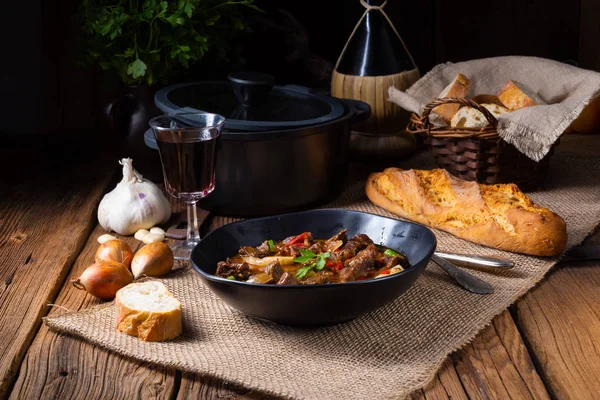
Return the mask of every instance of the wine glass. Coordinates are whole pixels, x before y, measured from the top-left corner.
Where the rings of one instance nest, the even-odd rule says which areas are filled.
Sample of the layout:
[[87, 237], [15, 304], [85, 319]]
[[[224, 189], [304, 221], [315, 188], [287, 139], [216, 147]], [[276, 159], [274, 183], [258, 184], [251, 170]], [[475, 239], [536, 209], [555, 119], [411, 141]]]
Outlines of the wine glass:
[[150, 120], [149, 124], [154, 133], [159, 150], [165, 184], [167, 192], [174, 197], [185, 201], [187, 205], [187, 230], [186, 241], [172, 247], [175, 259], [188, 261], [193, 248], [200, 240], [196, 206], [197, 202], [208, 195], [214, 190], [215, 184], [216, 147], [225, 119], [222, 115], [202, 112], [186, 112], [181, 113], [161, 115]]

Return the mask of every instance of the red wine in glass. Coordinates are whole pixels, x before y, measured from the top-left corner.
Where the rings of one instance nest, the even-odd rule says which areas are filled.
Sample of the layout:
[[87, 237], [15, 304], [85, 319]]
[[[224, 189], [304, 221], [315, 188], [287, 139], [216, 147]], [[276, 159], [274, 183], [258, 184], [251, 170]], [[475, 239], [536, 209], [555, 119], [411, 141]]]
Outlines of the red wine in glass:
[[163, 167], [166, 189], [172, 196], [185, 200], [198, 200], [206, 196], [213, 191], [215, 178], [214, 167], [216, 160], [216, 138], [200, 137], [196, 134], [184, 131], [169, 131], [158, 131], [156, 137]]
[[184, 200], [187, 204], [187, 237], [185, 241], [173, 247], [174, 259], [188, 260], [192, 250], [200, 240], [196, 206], [197, 201], [207, 196], [215, 189], [215, 168], [218, 139], [225, 119], [222, 115], [198, 112], [163, 115], [148, 121], [154, 133], [159, 150], [166, 190], [174, 197]]

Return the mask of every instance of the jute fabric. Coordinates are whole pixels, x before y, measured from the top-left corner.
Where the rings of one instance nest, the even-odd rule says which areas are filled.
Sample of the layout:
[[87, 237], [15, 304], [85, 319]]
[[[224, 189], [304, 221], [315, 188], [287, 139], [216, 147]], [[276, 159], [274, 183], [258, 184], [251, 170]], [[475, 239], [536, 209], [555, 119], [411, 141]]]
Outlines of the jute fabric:
[[[44, 320], [51, 328], [78, 336], [107, 349], [139, 360], [215, 377], [284, 398], [317, 399], [401, 399], [427, 384], [450, 353], [467, 343], [498, 314], [538, 283], [556, 263], [557, 259], [540, 258], [504, 252], [476, 245], [436, 230], [439, 250], [506, 257], [517, 263], [514, 269], [499, 273], [471, 271], [496, 287], [492, 295], [476, 295], [461, 289], [436, 266], [431, 263], [414, 285], [396, 301], [359, 319], [338, 325], [311, 329], [282, 326], [247, 317], [228, 306], [203, 285], [196, 272], [188, 268], [160, 279], [182, 303], [184, 327], [182, 336], [170, 342], [146, 343], [116, 331], [114, 303], [108, 303], [91, 309], [49, 317]], [[600, 219], [600, 159], [558, 153], [553, 160], [549, 177], [544, 186], [528, 194], [536, 203], [549, 208], [563, 217], [567, 224], [570, 247], [579, 243], [594, 229]], [[389, 216], [393, 215], [371, 204], [364, 194], [364, 181], [350, 186], [330, 207], [341, 207]], [[407, 161], [413, 168], [430, 168], [433, 164], [429, 155], [420, 155]], [[231, 222], [230, 218], [215, 218], [215, 225]]]

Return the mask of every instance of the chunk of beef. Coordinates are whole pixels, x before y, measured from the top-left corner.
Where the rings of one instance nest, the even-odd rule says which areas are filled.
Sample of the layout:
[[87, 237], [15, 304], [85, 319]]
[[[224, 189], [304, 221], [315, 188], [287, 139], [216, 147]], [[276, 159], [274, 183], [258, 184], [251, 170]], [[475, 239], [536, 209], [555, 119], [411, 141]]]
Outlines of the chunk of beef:
[[318, 272], [314, 275], [302, 281], [299, 282], [302, 284], [326, 284], [332, 282], [334, 275], [334, 273], [330, 271], [323, 270], [319, 272]]
[[238, 280], [247, 280], [251, 274], [251, 272], [248, 263], [235, 263], [228, 259], [227, 261], [222, 261], [218, 263], [216, 274], [221, 277], [227, 278], [231, 276], [235, 277], [237, 281]]
[[347, 230], [345, 229], [338, 233], [327, 240], [326, 239], [326, 244], [330, 244], [339, 240], [340, 240], [345, 243], [348, 241], [347, 234]]
[[345, 266], [346, 267], [339, 272], [340, 281], [344, 282], [353, 281], [360, 277], [366, 276], [369, 270], [372, 270], [375, 266], [375, 261], [376, 251], [374, 245], [370, 244], [367, 248], [360, 251], [356, 256], [351, 259], [346, 261]]
[[322, 253], [326, 251], [326, 248], [323, 242], [317, 242], [310, 246], [308, 250], [309, 250], [316, 254]]
[[353, 237], [341, 248], [337, 251], [332, 253], [331, 258], [332, 260], [337, 262], [340, 261], [344, 262], [347, 260], [356, 256], [358, 252], [364, 249], [368, 246], [373, 244], [372, 240], [368, 236], [364, 234], [358, 234]]
[[355, 254], [373, 244], [372, 240], [368, 236], [364, 234], [359, 234], [354, 236], [348, 241], [344, 247], [345, 250], [354, 251]]
[[297, 285], [298, 283], [297, 279], [291, 274], [284, 272], [281, 276], [277, 283], [279, 285]]
[[281, 256], [290, 256], [299, 257], [301, 254], [298, 247], [292, 245], [290, 246], [282, 247], [279, 252], [278, 254]]
[[239, 254], [243, 256], [249, 256], [258, 258], [262, 258], [270, 255], [271, 253], [270, 247], [267, 240], [257, 247], [246, 246], [242, 246], [239, 251]]
[[397, 265], [402, 265], [402, 258], [399, 256], [395, 256], [391, 257], [386, 255], [385, 254], [381, 260], [382, 267], [385, 267], [385, 269], [388, 269], [393, 267]]
[[281, 266], [279, 262], [275, 261], [270, 263], [264, 268], [264, 272], [268, 275], [269, 275], [274, 279], [272, 280], [278, 281], [284, 273], [284, 271]]

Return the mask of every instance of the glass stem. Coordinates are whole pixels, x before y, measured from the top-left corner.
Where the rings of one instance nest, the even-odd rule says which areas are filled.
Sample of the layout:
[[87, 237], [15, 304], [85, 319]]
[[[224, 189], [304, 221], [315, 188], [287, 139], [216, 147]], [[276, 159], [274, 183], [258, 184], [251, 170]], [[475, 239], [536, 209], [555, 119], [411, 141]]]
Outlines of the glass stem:
[[187, 242], [191, 243], [195, 243], [199, 242], [200, 238], [198, 225], [197, 214], [196, 202], [187, 202]]

